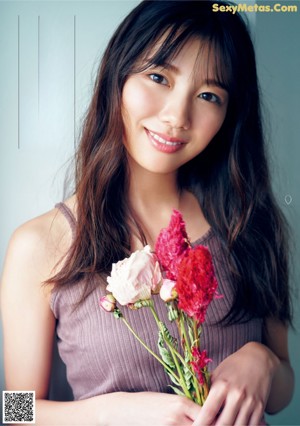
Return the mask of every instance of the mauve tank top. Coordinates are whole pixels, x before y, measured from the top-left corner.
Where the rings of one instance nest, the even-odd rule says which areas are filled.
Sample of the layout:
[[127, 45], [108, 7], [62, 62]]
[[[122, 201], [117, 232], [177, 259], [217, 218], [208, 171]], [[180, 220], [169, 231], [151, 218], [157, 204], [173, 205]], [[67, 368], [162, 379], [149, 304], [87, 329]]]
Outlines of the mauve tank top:
[[[61, 357], [66, 366], [67, 378], [73, 392], [75, 400], [85, 399], [97, 395], [119, 391], [128, 392], [151, 391], [171, 393], [170, 380], [157, 360], [148, 353], [128, 330], [124, 323], [116, 318], [110, 313], [104, 312], [99, 306], [99, 298], [107, 293], [104, 285], [99, 285], [76, 310], [74, 306], [80, 298], [83, 281], [79, 281], [72, 286], [53, 288], [51, 300], [51, 308], [57, 320], [58, 349]], [[214, 369], [222, 360], [250, 341], [262, 342], [262, 320], [255, 319], [243, 324], [237, 324], [225, 327], [216, 324], [230, 308], [232, 296], [227, 263], [219, 240], [211, 229], [193, 244], [207, 245], [212, 255], [218, 284], [218, 291], [224, 297], [213, 300], [209, 307], [201, 336], [201, 348], [207, 350], [209, 356], [213, 361], [209, 365], [210, 370]], [[146, 341], [153, 351], [157, 352], [157, 328], [149, 308], [144, 308], [134, 311], [122, 306], [122, 312], [141, 338]], [[158, 296], [154, 296], [155, 304], [159, 317], [168, 324], [171, 334], [177, 336], [176, 324], [168, 322], [166, 308]], [[56, 207], [64, 214], [74, 233], [76, 222], [72, 213], [65, 204], [59, 203]]]

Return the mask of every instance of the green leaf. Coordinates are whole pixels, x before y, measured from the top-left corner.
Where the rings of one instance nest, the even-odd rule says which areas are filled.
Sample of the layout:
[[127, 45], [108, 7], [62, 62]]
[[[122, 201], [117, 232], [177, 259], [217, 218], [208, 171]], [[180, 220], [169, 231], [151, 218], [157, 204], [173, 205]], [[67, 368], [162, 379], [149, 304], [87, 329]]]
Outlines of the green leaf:
[[163, 340], [168, 342], [170, 344], [176, 349], [178, 348], [178, 343], [177, 339], [172, 336], [169, 331], [165, 324], [162, 322], [160, 322], [161, 330], [162, 330], [161, 333], [163, 333]]
[[175, 364], [170, 353], [169, 352], [166, 348], [158, 344], [159, 352], [164, 362], [172, 369], [176, 368], [175, 367]]
[[194, 345], [194, 342], [195, 338], [194, 340], [193, 330], [191, 326], [189, 324], [188, 327], [188, 332], [190, 341], [192, 346]]
[[185, 382], [189, 390], [190, 390], [194, 387], [193, 382], [193, 380], [195, 376], [192, 369], [190, 365], [190, 360], [191, 362], [192, 357], [189, 351], [187, 350], [185, 350], [185, 358], [184, 356], [185, 363], [183, 366], [183, 374]]
[[171, 379], [172, 383], [173, 383], [177, 386], [180, 386], [180, 383], [178, 381], [169, 371], [165, 370], [170, 379]]
[[198, 329], [198, 337], [199, 339], [202, 331], [202, 326], [199, 326]]
[[185, 396], [185, 394], [179, 389], [171, 385], [169, 385], [170, 389], [171, 387], [172, 389], [176, 394], [181, 396]]
[[193, 380], [193, 375], [190, 369], [185, 365], [184, 364], [183, 369], [184, 379], [187, 387], [189, 390], [193, 387], [193, 383], [192, 378]]

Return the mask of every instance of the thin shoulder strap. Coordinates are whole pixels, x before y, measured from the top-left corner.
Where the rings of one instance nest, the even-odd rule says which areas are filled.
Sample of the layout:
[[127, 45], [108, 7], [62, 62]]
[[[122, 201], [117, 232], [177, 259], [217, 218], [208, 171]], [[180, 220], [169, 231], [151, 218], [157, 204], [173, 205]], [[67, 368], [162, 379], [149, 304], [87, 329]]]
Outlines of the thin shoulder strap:
[[65, 203], [61, 202], [59, 204], [58, 202], [55, 206], [65, 217], [70, 226], [72, 232], [72, 236], [74, 240], [75, 234], [75, 232], [77, 224], [76, 219], [72, 211], [71, 210]]

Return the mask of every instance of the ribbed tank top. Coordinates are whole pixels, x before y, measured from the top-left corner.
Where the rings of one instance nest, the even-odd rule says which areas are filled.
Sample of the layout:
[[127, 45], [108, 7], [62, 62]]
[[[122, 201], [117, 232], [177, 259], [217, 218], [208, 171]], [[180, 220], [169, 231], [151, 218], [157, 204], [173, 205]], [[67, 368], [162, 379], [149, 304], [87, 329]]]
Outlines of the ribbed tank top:
[[[99, 306], [99, 298], [106, 294], [105, 286], [99, 283], [86, 300], [74, 310], [74, 306], [80, 298], [83, 282], [80, 281], [71, 286], [54, 288], [51, 297], [51, 308], [57, 320], [56, 330], [58, 339], [58, 349], [61, 357], [66, 366], [67, 378], [73, 392], [75, 400], [85, 399], [97, 395], [119, 391], [128, 392], [151, 391], [171, 393], [170, 380], [159, 363], [148, 353], [128, 330], [122, 321], [115, 318], [113, 314], [104, 312]], [[218, 291], [224, 297], [213, 300], [208, 309], [201, 336], [201, 349], [206, 349], [209, 357], [213, 360], [209, 365], [210, 370], [214, 369], [222, 360], [250, 341], [262, 342], [262, 320], [254, 319], [242, 324], [231, 325], [226, 327], [216, 324], [229, 310], [232, 300], [232, 293], [229, 277], [228, 265], [225, 258], [220, 241], [211, 228], [207, 233], [196, 241], [194, 245], [201, 244], [209, 248], [212, 255], [218, 284]], [[140, 337], [157, 353], [157, 328], [149, 309], [145, 308], [133, 311], [125, 307], [121, 307], [123, 314]], [[178, 337], [176, 325], [168, 321], [166, 307], [158, 296], [154, 296], [155, 304], [159, 317], [166, 322], [172, 335]], [[65, 204], [59, 203], [56, 207], [62, 212], [74, 233], [76, 229], [76, 221], [72, 213]]]

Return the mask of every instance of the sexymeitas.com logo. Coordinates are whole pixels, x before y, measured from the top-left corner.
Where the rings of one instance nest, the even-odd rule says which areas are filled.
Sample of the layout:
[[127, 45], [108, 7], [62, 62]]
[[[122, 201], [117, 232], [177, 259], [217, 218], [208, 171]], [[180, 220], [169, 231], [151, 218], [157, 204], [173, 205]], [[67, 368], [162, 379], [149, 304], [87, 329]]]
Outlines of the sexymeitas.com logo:
[[241, 3], [234, 5], [220, 5], [216, 3], [212, 3], [212, 8], [213, 12], [225, 12], [234, 14], [238, 12], [269, 12], [294, 13], [298, 11], [298, 5], [290, 5], [278, 3], [270, 4], [253, 4]]

